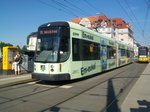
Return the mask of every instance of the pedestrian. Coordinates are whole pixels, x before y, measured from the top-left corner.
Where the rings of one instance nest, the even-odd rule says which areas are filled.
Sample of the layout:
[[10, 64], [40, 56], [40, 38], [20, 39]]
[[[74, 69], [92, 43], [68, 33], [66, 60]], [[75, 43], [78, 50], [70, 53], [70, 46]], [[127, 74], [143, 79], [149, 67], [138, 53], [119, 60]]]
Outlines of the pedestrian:
[[14, 59], [14, 64], [13, 62], [14, 66], [15, 75], [17, 75], [18, 73], [18, 76], [21, 72], [21, 63], [20, 62], [22, 61], [21, 56], [19, 52], [20, 51], [17, 51], [15, 56]]

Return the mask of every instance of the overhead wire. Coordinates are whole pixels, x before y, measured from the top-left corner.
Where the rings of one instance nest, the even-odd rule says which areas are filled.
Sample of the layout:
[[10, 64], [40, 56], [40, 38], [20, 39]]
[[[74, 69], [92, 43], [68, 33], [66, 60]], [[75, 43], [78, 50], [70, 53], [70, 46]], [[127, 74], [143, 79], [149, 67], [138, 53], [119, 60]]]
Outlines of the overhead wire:
[[79, 7], [78, 7], [69, 1], [68, 0], [64, 0], [66, 3], [75, 8], [74, 10], [79, 12], [86, 16], [85, 14], [89, 15], [89, 13], [85, 11]]
[[149, 0], [144, 0], [146, 5], [149, 3]]
[[[147, 41], [147, 38], [144, 38], [144, 30], [143, 30], [141, 28], [139, 29], [139, 27], [137, 27], [137, 24], [134, 24], [134, 23], [132, 19], [126, 10], [125, 9], [121, 4], [119, 0], [116, 0], [119, 5], [121, 7], [124, 12], [128, 17], [134, 26], [135, 28], [140, 33], [141, 36], [140, 37], [142, 38], [145, 44], [147, 44], [148, 45], [148, 41]], [[137, 36], [136, 39], [137, 39]], [[135, 38], [135, 37], [134, 37]], [[144, 38], [144, 39], [143, 38]]]
[[[52, 2], [52, 4], [51, 4], [48, 2], [40, 0], [36, 0], [39, 2], [43, 4], [56, 9], [67, 14], [75, 17], [80, 17], [83, 15], [86, 16], [87, 15], [91, 15], [89, 12], [88, 10], [88, 12], [79, 7], [75, 5], [70, 1], [66, 0], [63, 1], [68, 4], [64, 4], [63, 2], [60, 2], [56, 0], [48, 0]], [[96, 12], [99, 12], [99, 11], [97, 8], [92, 5], [89, 4], [91, 3], [86, 0], [83, 1], [91, 8], [95, 9]], [[104, 14], [105, 13], [101, 13], [101, 11], [100, 14]], [[78, 13], [78, 14], [75, 13], [79, 12]], [[78, 15], [81, 15], [80, 16]]]
[[[145, 37], [146, 26], [148, 21], [149, 12], [150, 6], [150, 0], [148, 0], [146, 3], [147, 7], [144, 21], [143, 30], [143, 37]], [[149, 45], [149, 44], [148, 43], [148, 45]]]
[[37, 0], [38, 2], [45, 5], [56, 9], [60, 11], [63, 11], [61, 9], [54, 6], [48, 3], [41, 0]]
[[130, 6], [127, 0], [125, 0], [125, 2], [127, 6], [134, 18], [136, 22], [137, 23], [139, 24], [135, 24], [139, 27], [139, 29], [141, 32], [141, 36], [139, 36], [145, 39], [145, 41], [144, 39], [145, 43], [147, 43], [147, 39], [145, 37], [144, 29], [143, 29], [138, 20], [133, 11], [132, 11]]
[[90, 8], [95, 10], [96, 11], [96, 15], [100, 16], [104, 15], [102, 16], [106, 16], [106, 14], [102, 12], [98, 9], [92, 4], [88, 1], [86, 0], [83, 1], [90, 7]]
[[146, 5], [148, 5], [146, 10], [145, 19], [143, 27], [143, 30], [147, 29], [146, 28], [146, 24], [148, 20], [149, 13], [150, 5], [150, 1], [146, 3], [148, 4]]
[[[45, 2], [41, 0], [38, 0], [39, 2], [45, 5], [49, 6], [58, 10], [66, 13], [72, 16], [79, 17], [77, 14], [74, 13], [77, 11], [76, 9], [78, 9], [78, 12], [82, 13], [82, 15], [84, 11], [84, 13], [88, 13], [87, 12], [83, 10], [79, 7], [75, 6], [74, 4], [67, 0], [65, 0], [63, 1], [70, 5], [69, 7], [68, 5], [61, 3], [63, 2], [59, 2], [55, 0], [49, 0], [53, 2], [53, 5], [49, 3]], [[91, 8], [98, 12], [100, 11], [95, 7], [94, 8], [94, 4], [93, 6], [89, 1], [85, 0], [83, 1]], [[133, 20], [131, 18], [124, 8], [118, 0], [117, 0], [121, 7], [132, 22], [134, 24]], [[134, 16], [134, 18], [136, 18], [133, 12], [131, 11]], [[60, 7], [58, 7], [54, 6], [54, 4], [58, 6]], [[126, 2], [128, 5], [129, 8], [129, 4]], [[138, 31], [140, 31], [139, 28]], [[105, 13], [100, 13], [103, 14]]]
[[62, 4], [62, 3], [55, 0], [51, 0], [51, 1], [59, 6], [69, 12], [76, 17], [78, 17], [78, 15], [77, 15], [72, 11], [70, 10], [73, 10], [72, 7], [66, 6], [68, 5]]
[[142, 32], [139, 28], [138, 26], [137, 28], [137, 26], [133, 21], [129, 14], [128, 13], [122, 5], [119, 0], [116, 0], [119, 5], [123, 11], [125, 13], [132, 23], [137, 31], [141, 33], [142, 36]]
[[134, 27], [140, 32], [142, 32], [140, 30], [137, 26], [133, 21], [129, 14], [128, 13], [122, 5], [119, 0], [116, 0], [124, 12], [130, 20], [132, 23], [133, 25], [134, 23]]
[[90, 7], [96, 11], [99, 12], [99, 9], [98, 9], [89, 2], [86, 0], [83, 1]]
[[125, 4], [126, 3], [128, 8], [133, 16], [135, 20], [138, 24], [137, 24], [140, 30], [142, 31], [142, 27], [139, 22], [133, 11], [130, 6], [127, 0], [125, 0]]
[[88, 6], [96, 11], [99, 15], [103, 15], [106, 16], [106, 14], [102, 12], [98, 9], [92, 4], [88, 1], [86, 0], [83, 1], [88, 5]]
[[[87, 12], [82, 9], [80, 7], [75, 6], [75, 5], [68, 1], [68, 0], [64, 0], [65, 2], [68, 3], [70, 6], [68, 6], [55, 0], [50, 0], [56, 3], [58, 5], [61, 7], [65, 8], [67, 10], [68, 9], [70, 11], [72, 10], [72, 12], [77, 12], [77, 9], [78, 9], [78, 12], [82, 13], [82, 14], [85, 14], [85, 13], [89, 15], [89, 12]], [[96, 11], [99, 12], [99, 10], [95, 7], [93, 5], [90, 5], [90, 3], [88, 1], [84, 0], [86, 4], [88, 4], [90, 6], [93, 6], [89, 8], [94, 8]], [[104, 13], [101, 13], [101, 14], [104, 14]], [[80, 17], [76, 15], [77, 17]], [[72, 6], [71, 8], [70, 6]], [[85, 12], [83, 13], [83, 12]], [[75, 8], [75, 9], [74, 8]]]
[[77, 16], [72, 13], [64, 9], [60, 8], [57, 7], [47, 2], [40, 0], [38, 0], [36, 1], [42, 4], [52, 8], [57, 9], [57, 10], [69, 15], [74, 17], [75, 15], [75, 17]]

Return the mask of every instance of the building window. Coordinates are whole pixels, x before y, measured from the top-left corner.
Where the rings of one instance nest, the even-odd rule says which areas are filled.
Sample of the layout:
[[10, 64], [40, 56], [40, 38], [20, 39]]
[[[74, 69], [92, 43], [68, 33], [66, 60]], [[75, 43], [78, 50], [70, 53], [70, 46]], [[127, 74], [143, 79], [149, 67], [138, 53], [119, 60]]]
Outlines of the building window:
[[112, 20], [112, 22], [116, 22], [116, 20]]
[[122, 27], [122, 24], [119, 24], [116, 26], [121, 27]]

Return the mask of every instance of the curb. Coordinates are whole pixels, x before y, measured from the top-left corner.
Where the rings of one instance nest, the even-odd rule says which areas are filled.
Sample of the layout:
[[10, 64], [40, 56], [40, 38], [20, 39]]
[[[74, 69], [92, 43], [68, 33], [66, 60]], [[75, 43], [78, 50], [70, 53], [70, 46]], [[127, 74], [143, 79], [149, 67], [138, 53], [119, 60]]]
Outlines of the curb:
[[[0, 81], [2, 80], [3, 82], [0, 82], [0, 88], [5, 88], [5, 87], [13, 86], [13, 85], [19, 85], [19, 84], [23, 84], [29, 82], [37, 81], [35, 79], [33, 79], [29, 76], [29, 78], [28, 77], [26, 79], [21, 79], [21, 77], [19, 76], [18, 77], [13, 77], [13, 78], [5, 78], [0, 80]], [[8, 82], [7, 82], [8, 79]], [[10, 80], [12, 80], [10, 81]], [[5, 82], [3, 83], [3, 82]], [[17, 78], [18, 78], [18, 79]]]

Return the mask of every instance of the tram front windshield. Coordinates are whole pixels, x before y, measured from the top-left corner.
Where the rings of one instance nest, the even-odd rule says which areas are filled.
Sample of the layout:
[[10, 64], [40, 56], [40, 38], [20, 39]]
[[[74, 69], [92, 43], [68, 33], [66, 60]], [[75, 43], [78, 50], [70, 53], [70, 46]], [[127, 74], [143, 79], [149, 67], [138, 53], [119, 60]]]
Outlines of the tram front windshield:
[[146, 56], [148, 55], [148, 50], [146, 49], [139, 49], [139, 55], [143, 55]]
[[50, 27], [52, 28], [45, 29], [41, 29], [39, 30], [39, 34], [38, 39], [40, 39], [40, 41], [39, 45], [40, 51], [37, 56], [35, 61], [38, 62], [48, 62], [52, 63], [57, 62], [61, 62], [66, 61], [69, 56], [68, 57], [69, 53], [69, 28], [67, 27]]

